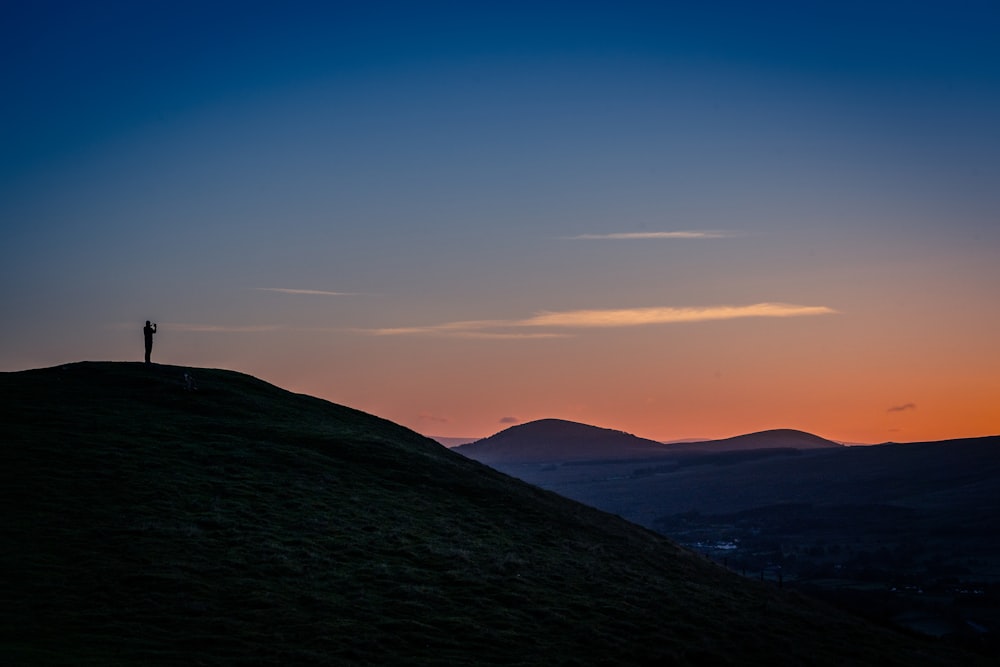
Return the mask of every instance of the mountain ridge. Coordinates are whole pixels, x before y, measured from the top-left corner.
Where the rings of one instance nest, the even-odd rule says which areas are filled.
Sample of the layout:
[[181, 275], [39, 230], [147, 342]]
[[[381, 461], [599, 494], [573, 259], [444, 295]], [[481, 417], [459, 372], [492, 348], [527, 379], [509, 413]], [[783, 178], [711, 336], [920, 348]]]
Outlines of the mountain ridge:
[[626, 432], [565, 420], [548, 418], [513, 426], [481, 440], [455, 447], [454, 451], [487, 464], [544, 463], [577, 462], [588, 460], [625, 460], [699, 454], [712, 454], [771, 449], [810, 450], [843, 446], [837, 443], [806, 432], [792, 429], [775, 429], [736, 436], [724, 439], [667, 444], [635, 436]]
[[811, 433], [795, 429], [785, 428], [781, 429], [772, 429], [744, 434], [722, 439], [707, 440], [685, 443], [679, 443], [669, 446], [679, 452], [688, 449], [696, 449], [703, 452], [721, 452], [742, 451], [758, 449], [786, 448], [801, 450], [808, 450], [843, 447], [841, 444]]

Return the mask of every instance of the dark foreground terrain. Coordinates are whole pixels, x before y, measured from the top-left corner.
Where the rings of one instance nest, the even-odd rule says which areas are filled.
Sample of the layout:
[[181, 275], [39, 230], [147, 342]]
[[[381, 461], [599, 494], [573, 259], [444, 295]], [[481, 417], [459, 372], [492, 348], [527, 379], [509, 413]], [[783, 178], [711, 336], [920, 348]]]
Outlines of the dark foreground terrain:
[[1000, 436], [952, 441], [811, 450], [776, 449], [709, 454], [702, 451], [667, 459], [572, 462], [546, 465], [510, 464], [496, 467], [530, 482], [650, 527], [748, 577], [762, 578], [821, 597], [869, 618], [987, 650], [1000, 657]]
[[0, 492], [3, 496], [0, 607], [0, 663], [34, 665], [456, 664], [905, 665], [991, 664], [989, 660], [928, 639], [881, 628], [767, 583], [747, 580], [645, 529], [495, 472], [390, 422], [320, 400], [290, 393], [234, 372], [135, 364], [81, 363], [50, 369], [0, 374]]

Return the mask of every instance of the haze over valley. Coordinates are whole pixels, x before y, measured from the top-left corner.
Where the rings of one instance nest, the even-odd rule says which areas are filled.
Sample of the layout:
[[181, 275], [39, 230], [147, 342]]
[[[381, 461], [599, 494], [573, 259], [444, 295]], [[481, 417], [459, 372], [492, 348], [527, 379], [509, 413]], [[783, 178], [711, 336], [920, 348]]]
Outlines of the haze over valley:
[[[791, 429], [756, 433], [718, 441], [659, 445], [606, 429], [550, 419], [512, 428], [455, 450], [511, 475], [656, 530], [748, 576], [765, 578], [822, 596], [884, 621], [933, 635], [980, 634], [996, 644], [1000, 600], [1000, 436], [937, 442], [847, 447]], [[575, 434], [581, 444], [577, 450], [568, 434]]]

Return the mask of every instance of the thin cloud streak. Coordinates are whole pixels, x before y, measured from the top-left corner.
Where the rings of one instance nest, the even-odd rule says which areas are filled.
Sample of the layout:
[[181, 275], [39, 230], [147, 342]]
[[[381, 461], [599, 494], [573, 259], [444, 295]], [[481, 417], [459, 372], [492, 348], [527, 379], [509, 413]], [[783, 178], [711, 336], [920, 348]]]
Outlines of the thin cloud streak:
[[301, 295], [339, 296], [349, 296], [354, 295], [357, 293], [307, 289], [278, 288], [268, 287], [258, 287], [254, 290], [286, 294]]
[[[487, 331], [477, 330], [475, 326], [483, 326], [485, 322], [457, 322], [421, 327], [406, 327], [367, 329], [355, 329], [359, 333], [381, 336], [426, 335], [444, 336], [456, 338], [476, 339], [511, 340], [520, 339], [546, 339], [569, 338], [572, 334], [548, 332], [527, 333], [521, 332]], [[498, 328], [515, 326], [507, 322], [498, 321], [493, 324]], [[457, 325], [466, 325], [467, 329]]]
[[475, 339], [493, 339], [498, 340], [511, 339], [547, 339], [570, 338], [571, 334], [553, 333], [515, 333], [493, 332], [474, 332], [457, 332], [453, 334], [455, 337]]
[[163, 331], [181, 332], [190, 333], [262, 333], [271, 332], [283, 329], [283, 327], [276, 325], [221, 325], [189, 323], [161, 323], [158, 328]]
[[908, 403], [888, 408], [887, 412], [891, 413], [902, 412], [916, 409], [916, 404], [911, 402], [912, 403]]
[[718, 306], [681, 308], [669, 307], [652, 307], [625, 309], [598, 309], [550, 312], [541, 312], [529, 318], [517, 320], [482, 320], [460, 321], [420, 327], [387, 328], [368, 330], [371, 334], [383, 336], [396, 335], [437, 335], [476, 338], [545, 338], [565, 336], [567, 334], [549, 333], [530, 334], [489, 330], [493, 329], [550, 328], [574, 329], [631, 327], [662, 324], [696, 322], [758, 317], [793, 317], [835, 314], [836, 310], [823, 306], [806, 306], [778, 303], [760, 303], [746, 306]]
[[544, 312], [520, 322], [518, 326], [545, 326], [590, 328], [640, 326], [644, 325], [733, 319], [752, 317], [792, 317], [836, 313], [832, 309], [821, 306], [804, 306], [776, 303], [760, 303], [747, 306], [720, 306], [683, 308], [665, 307], [653, 307], [629, 309], [585, 310], [558, 312]]
[[731, 232], [717, 231], [661, 231], [659, 232], [640, 232], [597, 234], [583, 234], [566, 238], [570, 240], [635, 240], [658, 239], [710, 239], [729, 238], [737, 235]]

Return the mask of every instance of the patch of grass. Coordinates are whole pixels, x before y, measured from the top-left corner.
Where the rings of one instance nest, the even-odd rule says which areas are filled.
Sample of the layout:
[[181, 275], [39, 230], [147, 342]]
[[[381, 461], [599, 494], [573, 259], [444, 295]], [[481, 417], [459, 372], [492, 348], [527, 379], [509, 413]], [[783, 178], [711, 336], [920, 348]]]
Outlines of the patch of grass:
[[[643, 528], [497, 473], [398, 425], [355, 410], [284, 391], [250, 377], [227, 371], [118, 363], [84, 363], [0, 376], [0, 490], [3, 500], [0, 611], [0, 661], [9, 664], [236, 665], [275, 664], [566, 665], [617, 664], [920, 665], [975, 664], [974, 659], [933, 643], [866, 626], [814, 602], [739, 578]], [[193, 373], [198, 389], [186, 390], [184, 372]]]

